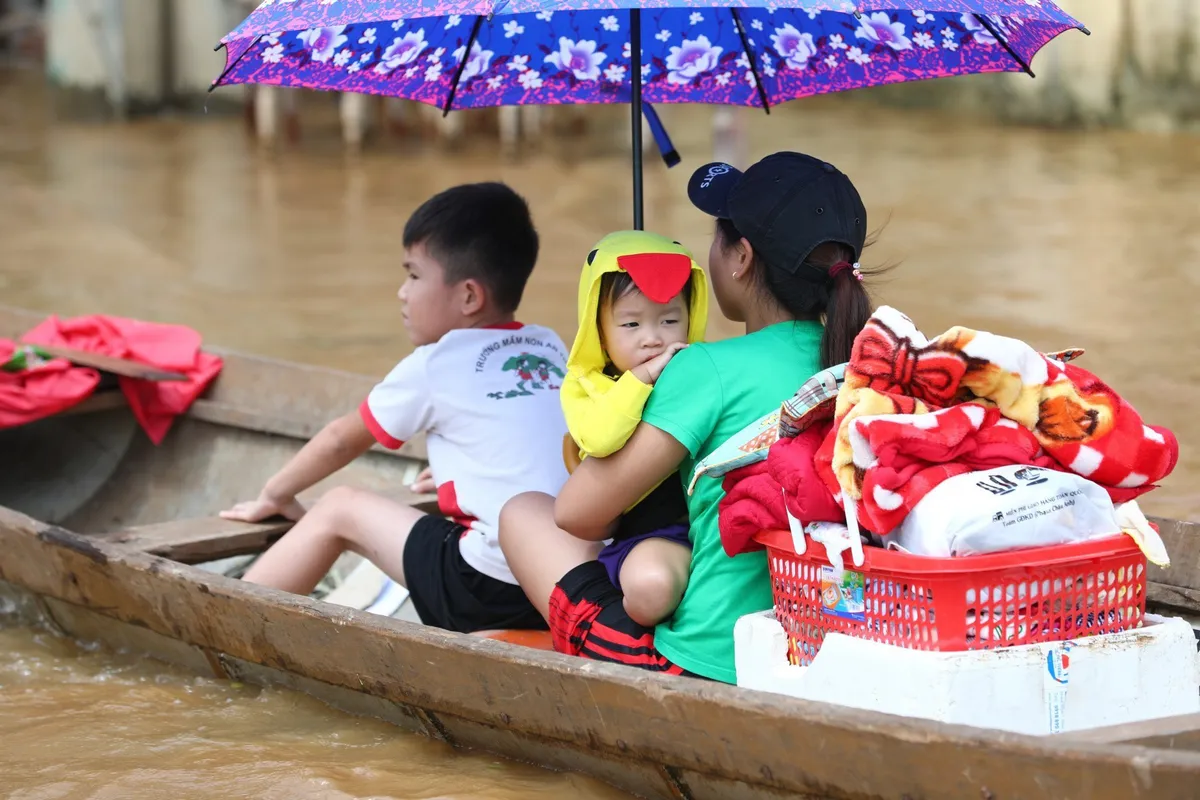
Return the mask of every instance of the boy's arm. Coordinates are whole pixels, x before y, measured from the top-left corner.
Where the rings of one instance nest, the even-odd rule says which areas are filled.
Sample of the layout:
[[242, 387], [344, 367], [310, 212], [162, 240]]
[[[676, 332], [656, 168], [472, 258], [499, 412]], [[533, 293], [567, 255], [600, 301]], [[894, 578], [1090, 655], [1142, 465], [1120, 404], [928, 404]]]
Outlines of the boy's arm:
[[625, 372], [616, 382], [599, 372], [586, 375], [569, 374], [560, 389], [565, 419], [571, 436], [585, 454], [594, 457], [605, 457], [619, 450], [630, 437], [640, 421], [642, 411], [653, 387], [638, 379], [632, 372]]
[[283, 468], [267, 481], [258, 498], [252, 501], [240, 503], [220, 514], [223, 518], [254, 522], [278, 515], [297, 521], [306, 511], [296, 499], [297, 495], [340, 469], [371, 448], [377, 439], [368, 429], [360, 412], [356, 410], [330, 422], [299, 451]]
[[297, 520], [306, 512], [295, 496], [347, 465], [377, 442], [390, 449], [397, 449], [411, 436], [430, 427], [433, 413], [425, 367], [431, 346], [420, 347], [397, 365], [371, 392], [359, 408], [329, 423], [269, 480], [256, 500], [242, 503], [222, 513], [221, 517], [253, 522], [278, 514]]

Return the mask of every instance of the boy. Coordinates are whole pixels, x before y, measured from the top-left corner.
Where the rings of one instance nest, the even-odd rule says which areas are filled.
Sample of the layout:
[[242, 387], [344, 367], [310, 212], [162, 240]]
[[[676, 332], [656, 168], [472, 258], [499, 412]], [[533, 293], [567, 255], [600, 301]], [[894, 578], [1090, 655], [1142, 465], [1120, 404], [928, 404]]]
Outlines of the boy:
[[[567, 377], [562, 388], [562, 403], [570, 435], [580, 456], [606, 457], [622, 448], [637, 426], [655, 382], [672, 356], [689, 343], [703, 340], [707, 311], [706, 277], [684, 246], [659, 235], [638, 231], [622, 231], [605, 236], [589, 255], [581, 275], [578, 295], [579, 329], [569, 356]], [[598, 555], [614, 585], [624, 593], [624, 607], [631, 618], [645, 626], [653, 626], [671, 614], [686, 588], [691, 556], [687, 520], [687, 508], [681, 481], [677, 475], [668, 478], [623, 515], [610, 542]]]
[[[399, 291], [403, 322], [416, 349], [373, 389], [358, 410], [330, 423], [266, 483], [259, 497], [222, 513], [225, 518], [254, 521], [280, 514], [299, 522], [246, 572], [245, 580], [308, 595], [345, 549], [361, 554], [410, 591], [414, 606], [423, 623], [460, 632], [502, 628], [545, 628], [545, 623], [512, 577], [497, 540], [499, 510], [511, 496], [531, 489], [556, 495], [567, 476], [560, 454], [565, 428], [558, 391], [565, 369], [565, 348], [554, 331], [513, 320], [538, 252], [538, 239], [525, 201], [502, 183], [482, 183], [454, 187], [430, 199], [413, 213], [402, 232], [407, 278]], [[342, 487], [327, 492], [307, 514], [295, 496], [352, 461], [377, 442], [394, 450], [418, 432], [426, 432], [429, 460], [442, 516], [428, 515], [369, 492]]]

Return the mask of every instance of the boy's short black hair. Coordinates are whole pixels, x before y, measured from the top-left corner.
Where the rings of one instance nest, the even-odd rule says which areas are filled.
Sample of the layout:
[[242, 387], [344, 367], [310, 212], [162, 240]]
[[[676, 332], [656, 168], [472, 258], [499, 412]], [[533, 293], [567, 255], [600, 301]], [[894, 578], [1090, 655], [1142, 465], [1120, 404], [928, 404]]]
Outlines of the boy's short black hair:
[[443, 268], [448, 284], [475, 278], [485, 285], [498, 309], [504, 312], [515, 312], [520, 303], [525, 285], [537, 260], [539, 239], [526, 201], [504, 183], [484, 182], [456, 186], [437, 194], [422, 204], [407, 220], [403, 233], [403, 247], [409, 248], [420, 242]]

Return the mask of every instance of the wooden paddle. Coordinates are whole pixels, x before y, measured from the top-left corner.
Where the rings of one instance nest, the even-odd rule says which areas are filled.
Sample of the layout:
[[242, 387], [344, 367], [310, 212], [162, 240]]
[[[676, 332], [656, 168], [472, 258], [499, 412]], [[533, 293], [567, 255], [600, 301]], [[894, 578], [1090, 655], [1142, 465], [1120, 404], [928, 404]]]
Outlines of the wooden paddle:
[[137, 361], [62, 347], [37, 344], [31, 346], [53, 357], [64, 358], [79, 366], [89, 367], [122, 376], [153, 381], [189, 381], [188, 376], [182, 373], [165, 370]]

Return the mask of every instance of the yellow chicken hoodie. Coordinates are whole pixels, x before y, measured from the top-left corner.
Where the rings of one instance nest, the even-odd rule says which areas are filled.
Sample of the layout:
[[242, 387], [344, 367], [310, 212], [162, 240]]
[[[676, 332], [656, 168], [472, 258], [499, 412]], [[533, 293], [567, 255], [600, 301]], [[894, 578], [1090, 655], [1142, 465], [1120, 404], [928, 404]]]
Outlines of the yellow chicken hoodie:
[[685, 247], [663, 236], [642, 231], [619, 231], [604, 237], [589, 255], [581, 273], [578, 294], [579, 329], [568, 358], [568, 370], [560, 391], [563, 408], [570, 436], [578, 446], [580, 458], [586, 456], [604, 457], [616, 452], [626, 443], [640, 421], [643, 409], [652, 389], [628, 371], [615, 380], [604, 372], [609, 363], [602, 346], [598, 318], [602, 277], [609, 272], [626, 271], [638, 289], [652, 301], [665, 303], [679, 294], [690, 276], [692, 285], [689, 313], [688, 343], [702, 341], [706, 330], [708, 294], [705, 274]]

